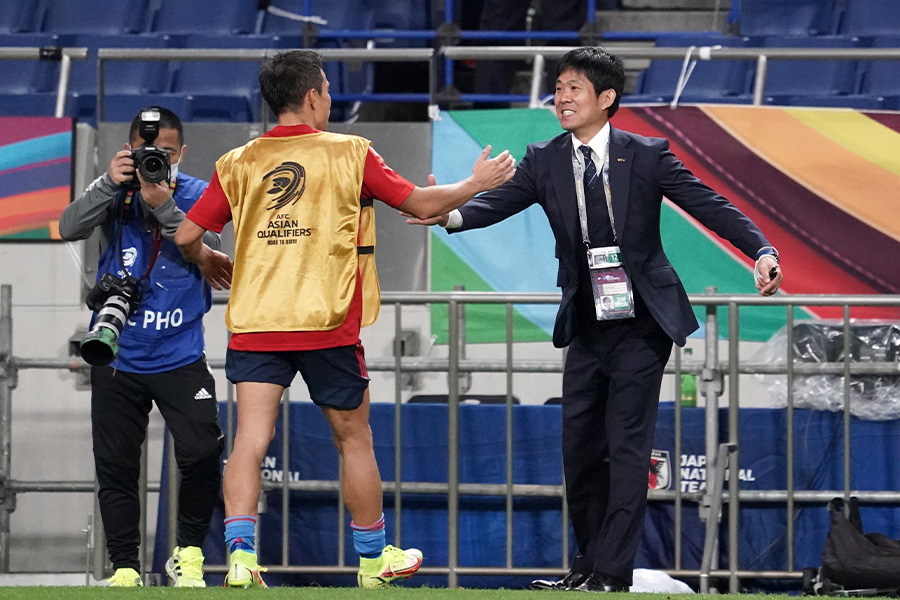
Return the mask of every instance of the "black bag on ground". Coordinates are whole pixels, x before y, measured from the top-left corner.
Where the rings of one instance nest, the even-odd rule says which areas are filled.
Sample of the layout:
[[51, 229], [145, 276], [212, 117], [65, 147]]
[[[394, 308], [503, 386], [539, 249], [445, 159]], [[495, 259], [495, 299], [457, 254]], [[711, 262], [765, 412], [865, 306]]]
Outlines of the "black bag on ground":
[[835, 498], [828, 504], [831, 520], [831, 528], [823, 549], [821, 577], [847, 590], [860, 589], [873, 589], [896, 592], [900, 585], [900, 541], [893, 540], [880, 533], [863, 534], [857, 498], [852, 497], [847, 504], [840, 498]]

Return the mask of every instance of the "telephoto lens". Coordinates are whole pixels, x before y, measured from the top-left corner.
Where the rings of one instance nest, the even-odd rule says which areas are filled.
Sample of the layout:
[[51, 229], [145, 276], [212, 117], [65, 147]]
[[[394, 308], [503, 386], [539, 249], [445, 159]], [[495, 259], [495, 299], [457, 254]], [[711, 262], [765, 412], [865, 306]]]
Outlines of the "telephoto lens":
[[119, 350], [119, 339], [128, 317], [134, 314], [141, 302], [140, 282], [130, 275], [122, 279], [110, 273], [105, 273], [87, 295], [87, 307], [96, 312], [97, 316], [91, 329], [81, 342], [81, 356], [88, 364], [100, 367], [105, 366], [112, 362]]
[[118, 353], [118, 339], [133, 308], [128, 299], [120, 295], [113, 295], [108, 298], [99, 312], [92, 328], [83, 339], [80, 348], [82, 358], [89, 364], [96, 366], [105, 366], [110, 364]]

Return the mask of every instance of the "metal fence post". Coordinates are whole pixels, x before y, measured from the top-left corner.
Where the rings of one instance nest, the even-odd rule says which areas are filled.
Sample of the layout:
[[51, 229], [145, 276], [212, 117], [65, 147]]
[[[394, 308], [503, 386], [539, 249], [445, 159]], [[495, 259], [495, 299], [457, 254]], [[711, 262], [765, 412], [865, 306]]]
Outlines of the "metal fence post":
[[[712, 508], [717, 504], [721, 507], [721, 485], [718, 492], [711, 486], [720, 476], [719, 470], [721, 462], [718, 455], [720, 450], [718, 442], [719, 434], [719, 397], [722, 393], [722, 376], [718, 369], [718, 344], [719, 330], [717, 306], [712, 304], [706, 308], [705, 355], [704, 363], [699, 383], [699, 390], [705, 400], [705, 443], [706, 465], [706, 488], [699, 508], [701, 520], [705, 521], [707, 540], [712, 540], [713, 548], [704, 548], [704, 562], [709, 558], [711, 568], [717, 568], [717, 536], [710, 538], [710, 529], [718, 531], [719, 513]], [[709, 287], [704, 291], [708, 295], [715, 295], [718, 289], [714, 287]], [[708, 580], [701, 579], [701, 590], [704, 584], [708, 586]], [[710, 557], [705, 556], [709, 551]]]
[[729, 567], [729, 592], [733, 594], [739, 593], [739, 581], [737, 575], [739, 567], [740, 484], [739, 409], [739, 368], [739, 309], [736, 302], [729, 302], [728, 307], [728, 323], [729, 327], [728, 344], [728, 375], [729, 379], [728, 442], [731, 452], [728, 477], [728, 524], [729, 538], [728, 545]]
[[457, 300], [451, 300], [448, 305], [449, 331], [448, 341], [449, 347], [448, 382], [448, 546], [448, 588], [458, 588], [458, 565], [459, 479], [458, 435], [459, 431], [459, 391], [460, 383], [459, 370], [460, 348], [460, 308]]
[[0, 287], [0, 573], [9, 573], [10, 515], [15, 508], [15, 493], [10, 489], [11, 473], [11, 392], [16, 386], [16, 370], [12, 358], [11, 285], [5, 284]]

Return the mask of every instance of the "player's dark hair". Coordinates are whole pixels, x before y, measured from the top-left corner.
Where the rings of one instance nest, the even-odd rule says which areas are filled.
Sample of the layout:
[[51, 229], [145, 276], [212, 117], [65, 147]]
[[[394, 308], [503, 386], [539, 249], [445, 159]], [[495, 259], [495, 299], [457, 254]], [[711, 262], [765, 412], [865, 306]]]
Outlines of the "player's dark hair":
[[264, 60], [259, 68], [259, 80], [262, 97], [276, 117], [287, 111], [299, 109], [303, 104], [306, 94], [313, 89], [321, 93], [324, 80], [322, 73], [322, 60], [318, 53], [308, 50], [293, 50], [276, 54]]

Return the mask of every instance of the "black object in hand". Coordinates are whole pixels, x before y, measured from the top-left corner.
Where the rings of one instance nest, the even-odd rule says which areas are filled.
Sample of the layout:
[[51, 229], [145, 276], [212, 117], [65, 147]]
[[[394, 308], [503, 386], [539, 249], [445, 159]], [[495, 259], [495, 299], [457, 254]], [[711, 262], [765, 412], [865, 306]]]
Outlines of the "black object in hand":
[[769, 275], [770, 279], [774, 279], [776, 277], [778, 268], [777, 266], [773, 266], [769, 271]]

